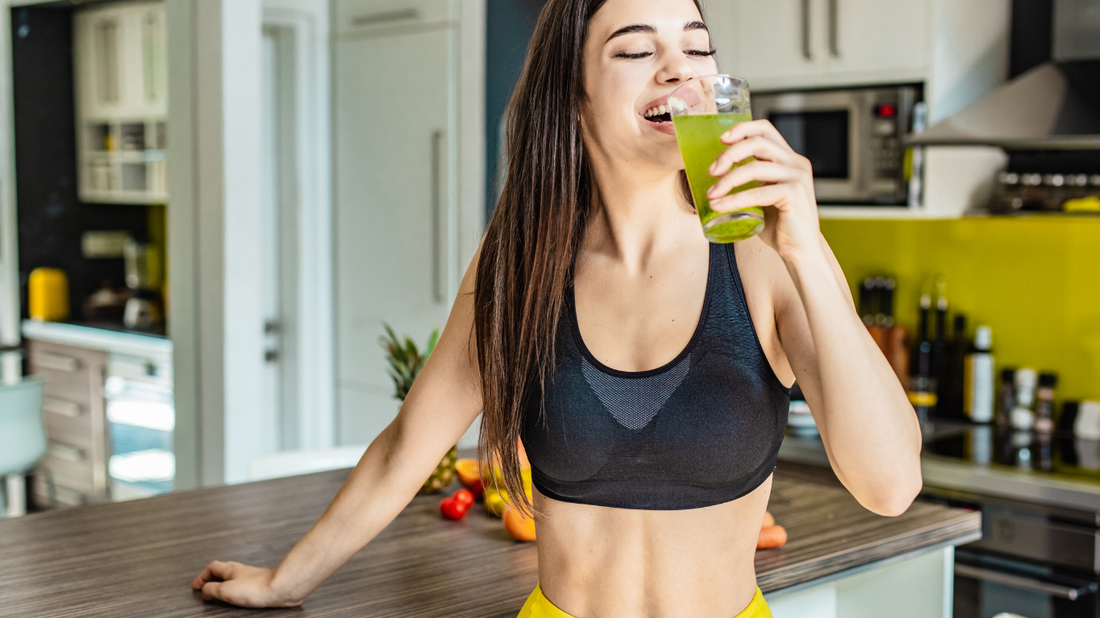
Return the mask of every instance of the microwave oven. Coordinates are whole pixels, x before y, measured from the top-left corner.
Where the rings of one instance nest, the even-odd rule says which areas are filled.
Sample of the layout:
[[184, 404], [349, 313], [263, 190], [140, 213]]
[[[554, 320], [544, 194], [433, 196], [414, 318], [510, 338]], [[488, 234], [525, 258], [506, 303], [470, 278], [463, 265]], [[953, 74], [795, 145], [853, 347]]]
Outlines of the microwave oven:
[[751, 104], [754, 118], [770, 120], [793, 149], [809, 159], [813, 167], [815, 191], [819, 204], [862, 205], [904, 205], [908, 203], [909, 185], [905, 162], [906, 152], [902, 139], [911, 131], [914, 107], [922, 98], [922, 87], [918, 85], [894, 86], [753, 94]]

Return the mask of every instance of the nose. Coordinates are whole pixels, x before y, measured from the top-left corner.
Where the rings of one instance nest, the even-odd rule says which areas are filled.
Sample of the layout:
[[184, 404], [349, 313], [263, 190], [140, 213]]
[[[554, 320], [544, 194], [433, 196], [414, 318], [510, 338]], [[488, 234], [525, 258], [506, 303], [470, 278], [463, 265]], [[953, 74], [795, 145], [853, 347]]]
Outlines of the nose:
[[665, 55], [666, 59], [658, 71], [656, 78], [660, 84], [677, 84], [685, 82], [694, 77], [697, 77], [696, 70], [683, 52], [677, 50]]

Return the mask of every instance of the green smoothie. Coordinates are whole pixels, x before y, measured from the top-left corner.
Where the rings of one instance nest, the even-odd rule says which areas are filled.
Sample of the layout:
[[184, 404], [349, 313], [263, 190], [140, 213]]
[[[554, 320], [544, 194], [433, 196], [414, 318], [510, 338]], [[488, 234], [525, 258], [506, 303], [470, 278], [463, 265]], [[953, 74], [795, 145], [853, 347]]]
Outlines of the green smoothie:
[[[753, 120], [750, 113], [724, 113], [716, 114], [674, 116], [673, 121], [677, 139], [683, 158], [694, 201], [706, 236], [713, 243], [727, 243], [747, 239], [761, 231], [764, 226], [762, 207], [752, 207], [742, 211], [726, 212], [716, 212], [711, 209], [706, 193], [719, 179], [710, 175], [708, 169], [728, 146], [720, 141], [719, 136], [737, 123]], [[754, 181], [732, 189], [731, 194], [761, 185]], [[734, 165], [742, 165], [754, 159], [750, 158]]]

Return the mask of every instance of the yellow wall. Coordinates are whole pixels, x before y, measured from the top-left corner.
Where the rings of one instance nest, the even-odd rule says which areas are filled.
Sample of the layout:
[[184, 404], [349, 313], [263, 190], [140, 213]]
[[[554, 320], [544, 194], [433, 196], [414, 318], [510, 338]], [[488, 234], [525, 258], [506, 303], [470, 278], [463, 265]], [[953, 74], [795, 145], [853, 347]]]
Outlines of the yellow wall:
[[899, 323], [915, 328], [921, 280], [941, 272], [946, 276], [950, 315], [959, 310], [967, 315], [971, 333], [976, 325], [987, 324], [993, 329], [996, 367], [1025, 366], [1059, 373], [1058, 399], [1100, 398], [1100, 218], [1074, 217], [1032, 217], [1028, 218], [969, 218], [941, 221], [883, 221], [837, 220], [822, 221], [822, 231], [839, 259], [854, 293], [858, 291], [858, 281], [871, 274], [892, 274], [898, 281], [897, 315]]

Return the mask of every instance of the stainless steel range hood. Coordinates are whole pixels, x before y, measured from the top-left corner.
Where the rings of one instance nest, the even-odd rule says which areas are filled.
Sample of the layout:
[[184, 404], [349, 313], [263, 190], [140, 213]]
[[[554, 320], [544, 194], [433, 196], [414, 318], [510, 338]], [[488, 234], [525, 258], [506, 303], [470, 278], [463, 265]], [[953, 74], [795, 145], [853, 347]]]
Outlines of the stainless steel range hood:
[[1100, 149], [1100, 0], [1055, 0], [1054, 60], [1030, 70], [986, 95], [956, 114], [908, 140], [912, 145], [973, 145], [996, 146], [1014, 150], [1066, 149]]

